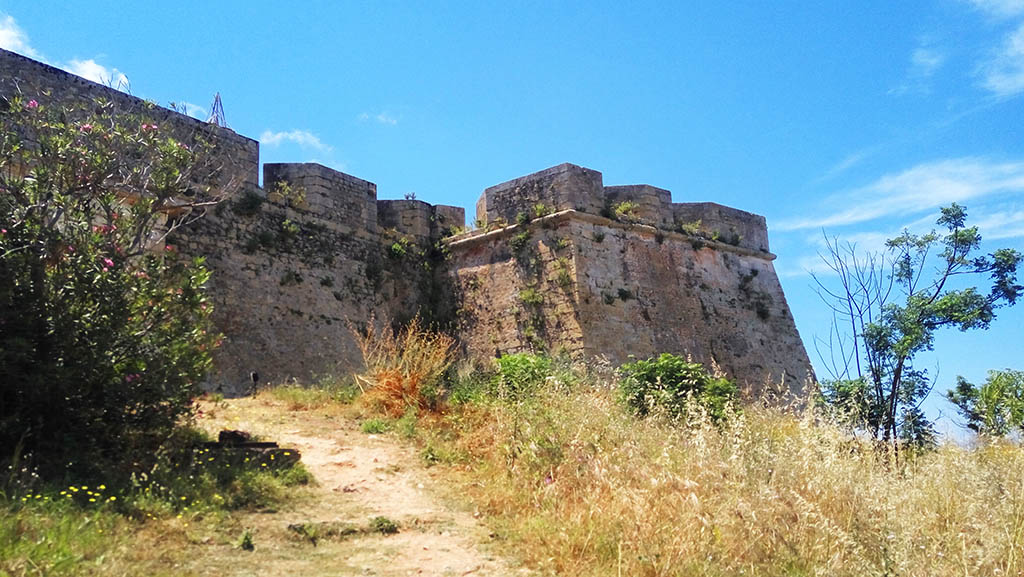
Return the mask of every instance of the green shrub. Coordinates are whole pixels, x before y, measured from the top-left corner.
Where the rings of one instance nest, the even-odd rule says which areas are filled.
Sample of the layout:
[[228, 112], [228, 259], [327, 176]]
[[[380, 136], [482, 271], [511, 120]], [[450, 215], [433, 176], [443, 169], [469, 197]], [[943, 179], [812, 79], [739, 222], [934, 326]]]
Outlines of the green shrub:
[[190, 204], [213, 202], [225, 191], [200, 189], [191, 183], [217, 181], [203, 141], [179, 142], [145, 117], [146, 111], [115, 113], [112, 103], [97, 101], [78, 108], [54, 107], [13, 97], [0, 115], [0, 250], [0, 464], [11, 458], [16, 446], [34, 462], [43, 476], [54, 479], [122, 475], [151, 463], [154, 451], [191, 412], [195, 385], [210, 366], [210, 352], [216, 345], [204, 286], [209, 276], [201, 260], [182, 259], [159, 236], [200, 215], [187, 210]]
[[493, 381], [495, 393], [501, 398], [515, 402], [529, 398], [545, 381], [550, 374], [552, 363], [550, 357], [528, 353], [517, 353], [502, 356], [496, 360], [497, 369]]
[[640, 360], [622, 365], [619, 370], [619, 392], [621, 401], [637, 415], [642, 417], [654, 412], [662, 411], [672, 419], [686, 417], [693, 403], [707, 412], [714, 421], [720, 421], [725, 415], [726, 407], [735, 401], [737, 394], [737, 386], [727, 379], [710, 375], [701, 364], [689, 362], [679, 356], [664, 353], [655, 359]]

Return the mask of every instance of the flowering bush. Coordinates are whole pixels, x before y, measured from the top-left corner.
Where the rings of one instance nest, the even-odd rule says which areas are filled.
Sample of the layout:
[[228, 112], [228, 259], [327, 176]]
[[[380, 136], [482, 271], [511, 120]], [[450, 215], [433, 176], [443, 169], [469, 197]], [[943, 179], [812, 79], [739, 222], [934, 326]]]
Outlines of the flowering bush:
[[189, 262], [164, 245], [165, 235], [217, 200], [200, 182], [212, 182], [216, 175], [207, 159], [207, 145], [194, 137], [187, 146], [141, 116], [147, 111], [124, 111], [100, 100], [75, 109], [14, 98], [0, 104], [0, 418], [0, 461], [28, 456], [45, 476], [83, 475], [144, 467], [157, 447], [190, 412], [196, 384], [208, 367], [217, 336], [212, 333], [204, 287], [209, 275], [199, 260]]

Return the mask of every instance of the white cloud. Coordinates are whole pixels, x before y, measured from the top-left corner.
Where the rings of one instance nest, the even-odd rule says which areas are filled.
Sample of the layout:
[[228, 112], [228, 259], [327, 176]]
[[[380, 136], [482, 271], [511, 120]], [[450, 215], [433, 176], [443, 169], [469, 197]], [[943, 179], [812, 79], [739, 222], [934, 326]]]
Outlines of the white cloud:
[[375, 121], [381, 124], [390, 125], [396, 125], [398, 122], [398, 118], [387, 112], [381, 112], [377, 114], [372, 114], [364, 112], [358, 116], [358, 120], [363, 122], [371, 120]]
[[841, 160], [826, 170], [824, 174], [814, 180], [815, 183], [820, 183], [831, 179], [843, 173], [859, 164], [873, 153], [873, 149], [866, 149], [849, 154]]
[[920, 164], [899, 173], [885, 175], [867, 186], [831, 196], [826, 203], [838, 209], [824, 215], [785, 221], [776, 226], [777, 230], [784, 231], [843, 226], [886, 217], [911, 215], [933, 210], [940, 206], [1006, 192], [1024, 193], [1024, 162], [1011, 162], [997, 163], [981, 158], [966, 157]]
[[1010, 97], [1024, 92], [1024, 23], [1022, 23], [1005, 40], [992, 59], [981, 67], [984, 87], [999, 97]]
[[311, 148], [323, 151], [330, 151], [331, 147], [325, 144], [315, 135], [311, 132], [306, 130], [297, 130], [274, 132], [266, 129], [260, 136], [258, 140], [265, 146], [277, 146], [284, 142], [292, 142], [304, 148]]
[[946, 55], [941, 51], [933, 46], [931, 39], [922, 38], [910, 56], [910, 63], [906, 76], [901, 85], [888, 91], [892, 95], [903, 95], [911, 92], [925, 94], [930, 92], [930, 79], [946, 63]]
[[919, 46], [912, 54], [911, 59], [913, 73], [925, 77], [930, 77], [942, 66], [946, 59], [945, 55], [935, 49], [923, 46]]
[[[108, 68], [98, 63], [93, 59], [80, 60], [74, 59], [57, 66], [71, 73], [101, 84], [123, 91], [128, 91], [130, 85], [127, 77], [116, 68]], [[42, 62], [49, 63], [47, 59], [30, 45], [28, 36], [18, 25], [12, 16], [0, 13], [0, 48], [18, 53]]]
[[209, 116], [209, 112], [206, 108], [190, 102], [185, 101], [181, 101], [177, 103], [179, 110], [183, 108], [186, 114], [194, 118], [205, 121]]
[[1020, 14], [1024, 14], [1024, 0], [969, 0], [972, 5], [976, 8], [997, 17], [1012, 17]]
[[0, 48], [10, 51], [16, 52], [25, 56], [39, 60], [42, 59], [41, 55], [30, 45], [28, 36], [17, 24], [15, 20], [12, 16], [0, 13]]
[[1011, 209], [983, 214], [972, 222], [971, 226], [977, 226], [984, 240], [992, 240], [1024, 237], [1024, 210], [1015, 210]]
[[61, 67], [72, 73], [97, 83], [121, 90], [127, 90], [130, 85], [127, 77], [116, 68], [109, 69], [92, 59], [83, 60], [73, 59]]

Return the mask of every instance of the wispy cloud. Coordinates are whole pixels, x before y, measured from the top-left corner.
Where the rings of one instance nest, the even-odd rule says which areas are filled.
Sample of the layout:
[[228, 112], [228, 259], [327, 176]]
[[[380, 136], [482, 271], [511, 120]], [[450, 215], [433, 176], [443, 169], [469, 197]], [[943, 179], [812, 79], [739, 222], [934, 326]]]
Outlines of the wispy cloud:
[[933, 210], [940, 206], [1007, 192], [1024, 193], [1024, 162], [994, 162], [983, 158], [967, 157], [923, 163], [898, 173], [885, 175], [869, 185], [830, 196], [826, 205], [840, 208], [822, 216], [792, 219], [780, 223], [775, 229], [785, 231], [843, 226], [886, 217], [911, 215]]
[[380, 124], [389, 125], [396, 125], [398, 122], [398, 118], [387, 112], [382, 112], [375, 114], [365, 112], [358, 115], [358, 121], [364, 122], [372, 120]]
[[[128, 77], [116, 68], [109, 68], [100, 64], [93, 59], [73, 59], [64, 63], [56, 63], [55, 65], [71, 73], [92, 81], [123, 91], [128, 91], [130, 87]], [[42, 54], [31, 45], [27, 34], [18, 25], [13, 16], [0, 13], [0, 48], [15, 52], [34, 59], [51, 64]]]
[[1024, 0], [968, 0], [976, 8], [993, 16], [1004, 18], [1013, 17], [1019, 15], [1024, 14]]
[[92, 59], [83, 60], [73, 59], [60, 67], [68, 71], [91, 81], [117, 89], [126, 91], [130, 88], [128, 78], [116, 68], [109, 69]]
[[991, 59], [981, 65], [982, 81], [983, 86], [997, 97], [1004, 98], [1015, 96], [1024, 92], [1024, 23], [1020, 23], [1015, 30], [1005, 38], [1002, 44]]
[[1024, 210], [1010, 210], [983, 213], [976, 219], [971, 224], [978, 227], [984, 239], [993, 240], [1012, 238], [1024, 238]]
[[267, 130], [260, 135], [259, 140], [263, 145], [272, 147], [277, 146], [285, 142], [292, 142], [304, 148], [311, 148], [327, 152], [331, 150], [331, 147], [323, 143], [316, 135], [309, 131], [295, 129], [297, 130], [275, 132]]
[[931, 79], [935, 74], [946, 62], [946, 54], [935, 46], [930, 39], [924, 38], [918, 41], [918, 45], [910, 55], [909, 67], [903, 82], [898, 86], [890, 90], [888, 94], [900, 95], [912, 92], [926, 94], [931, 91]]
[[925, 77], [930, 77], [943, 65], [946, 59], [944, 54], [933, 48], [923, 46], [919, 46], [912, 54], [911, 58], [912, 70], [913, 74]]
[[812, 181], [815, 183], [821, 183], [829, 180], [847, 171], [860, 163], [867, 158], [872, 155], [877, 147], [873, 147], [851, 153], [829, 168], [820, 176]]
[[42, 59], [41, 55], [30, 45], [28, 36], [18, 25], [12, 16], [0, 13], [0, 48], [11, 51], [36, 59]]

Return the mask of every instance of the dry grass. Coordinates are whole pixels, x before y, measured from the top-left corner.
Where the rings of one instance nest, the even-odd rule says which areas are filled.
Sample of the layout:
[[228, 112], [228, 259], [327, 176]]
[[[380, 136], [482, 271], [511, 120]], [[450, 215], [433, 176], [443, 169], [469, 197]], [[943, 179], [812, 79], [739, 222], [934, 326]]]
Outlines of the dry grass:
[[439, 393], [437, 387], [442, 376], [454, 360], [456, 342], [453, 337], [426, 329], [417, 316], [402, 330], [394, 332], [386, 328], [377, 330], [371, 320], [365, 333], [356, 333], [356, 340], [360, 349], [366, 369], [365, 373], [356, 377], [364, 391], [366, 400], [375, 405], [388, 416], [398, 417], [411, 408], [416, 410], [432, 408]]
[[427, 441], [468, 460], [466, 490], [490, 519], [498, 534], [514, 543], [529, 564], [560, 575], [787, 575], [868, 576], [1024, 575], [1024, 449], [1004, 443], [968, 450], [950, 444], [893, 469], [890, 460], [853, 440], [840, 429], [777, 411], [749, 408], [719, 429], [703, 419], [684, 428], [654, 419], [639, 421], [624, 414], [607, 390], [585, 390], [575, 393], [543, 394], [525, 410], [500, 404], [467, 405], [447, 419], [450, 442], [437, 435]]

